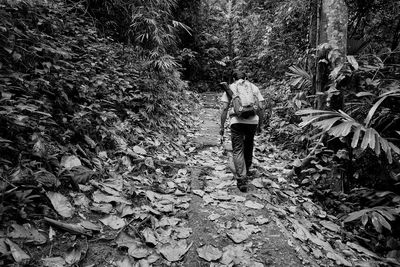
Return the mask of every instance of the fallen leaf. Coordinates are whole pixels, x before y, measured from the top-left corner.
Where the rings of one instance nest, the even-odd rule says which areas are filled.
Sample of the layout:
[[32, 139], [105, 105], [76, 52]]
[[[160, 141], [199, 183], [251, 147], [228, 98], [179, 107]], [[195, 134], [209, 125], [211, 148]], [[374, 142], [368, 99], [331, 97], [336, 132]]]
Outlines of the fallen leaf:
[[6, 239], [4, 238], [0, 238], [0, 255], [4, 255], [8, 254], [9, 251], [8, 250], [7, 246], [5, 242]]
[[359, 252], [364, 253], [364, 254], [375, 258], [379, 258], [378, 255], [371, 251], [355, 243], [349, 242], [347, 242], [346, 245], [355, 250]]
[[66, 218], [68, 218], [72, 217], [74, 213], [74, 209], [73, 207], [67, 198], [63, 195], [59, 193], [55, 192], [47, 192], [46, 195], [50, 200], [55, 210], [62, 216]]
[[128, 254], [136, 259], [142, 259], [147, 257], [150, 253], [150, 252], [147, 248], [142, 245], [132, 245], [128, 250]]
[[112, 264], [114, 264], [118, 267], [134, 267], [134, 266], [131, 262], [130, 258], [127, 256], [124, 257], [124, 258], [117, 261]]
[[234, 242], [238, 244], [244, 241], [249, 237], [250, 237], [251, 233], [252, 232], [244, 230], [238, 229], [231, 229], [231, 230], [227, 232], [228, 237], [232, 239]]
[[76, 206], [80, 206], [80, 207], [88, 209], [90, 204], [90, 202], [89, 198], [87, 198], [85, 194], [81, 193], [77, 193], [77, 194], [73, 196], [74, 204]]
[[261, 178], [255, 178], [257, 179], [254, 179], [251, 181], [251, 185], [252, 184], [257, 188], [264, 188], [264, 186]]
[[208, 219], [211, 221], [213, 221], [221, 217], [221, 215], [217, 214], [212, 214], [208, 216]]
[[167, 217], [165, 216], [161, 218], [161, 220], [156, 223], [156, 228], [168, 226], [172, 226], [172, 227], [177, 225], [181, 220], [181, 219], [173, 217]]
[[176, 238], [177, 237], [179, 239], [183, 239], [187, 238], [191, 235], [192, 229], [190, 228], [183, 227], [179, 227], [174, 229], [177, 234]]
[[150, 244], [154, 246], [156, 246], [158, 242], [157, 243], [157, 239], [153, 231], [149, 228], [145, 228], [141, 233], [145, 240], [146, 244]]
[[104, 218], [99, 220], [103, 223], [103, 224], [108, 226], [115, 230], [117, 230], [125, 226], [126, 225], [125, 220], [115, 215], [110, 215]]
[[65, 260], [69, 265], [73, 265], [77, 263], [81, 260], [82, 252], [81, 247], [77, 245], [74, 245], [68, 249], [65, 256]]
[[46, 258], [42, 259], [42, 262], [43, 266], [48, 267], [64, 267], [66, 265], [66, 261], [61, 257], [49, 257], [51, 258]]
[[105, 203], [92, 203], [92, 207], [91, 205], [90, 210], [97, 212], [104, 213], [104, 214], [108, 214], [112, 211], [113, 207], [111, 204]]
[[74, 155], [70, 156], [63, 156], [61, 160], [60, 166], [64, 168], [65, 169], [69, 170], [73, 168], [74, 167], [80, 166], [82, 165], [80, 160], [79, 159], [79, 158]]
[[179, 261], [187, 252], [189, 250], [193, 243], [187, 245], [187, 243], [185, 239], [184, 239], [177, 241], [173, 241], [170, 243], [164, 244], [160, 246], [159, 251], [168, 261], [173, 262]]
[[83, 166], [75, 166], [69, 170], [69, 175], [73, 181], [77, 184], [86, 184], [91, 178], [95, 173], [95, 172]]
[[100, 232], [102, 228], [101, 227], [101, 226], [95, 224], [89, 221], [85, 220], [84, 220], [79, 223], [83, 228], [84, 228], [88, 230]]
[[192, 190], [193, 193], [201, 197], [203, 197], [205, 193], [203, 190]]
[[5, 243], [9, 246], [10, 251], [14, 259], [17, 263], [22, 263], [29, 260], [30, 258], [30, 256], [23, 251], [20, 247], [9, 239], [5, 239]]
[[211, 194], [210, 196], [214, 199], [222, 201], [228, 201], [232, 199], [232, 196], [226, 191], [224, 191], [220, 190], [216, 192]]
[[138, 246], [142, 243], [137, 239], [136, 239], [122, 231], [122, 232], [119, 233], [115, 241], [118, 247], [124, 247], [128, 248], [132, 246]]
[[255, 219], [256, 223], [260, 225], [265, 224], [269, 222], [269, 219], [264, 217], [260, 215], [261, 216], [256, 217]]
[[325, 228], [333, 232], [339, 232], [340, 230], [340, 226], [330, 221], [320, 221], [319, 223]]
[[321, 250], [319, 249], [312, 249], [314, 257], [318, 259], [323, 257], [323, 254]]
[[94, 192], [92, 196], [94, 201], [98, 203], [108, 203], [112, 202], [128, 204], [132, 204], [131, 202], [127, 200], [123, 197], [119, 196], [108, 195], [101, 192], [101, 191], [98, 190]]
[[139, 146], [135, 145], [133, 148], [133, 151], [137, 154], [141, 155], [145, 155], [147, 154], [146, 150]]
[[215, 261], [221, 258], [222, 256], [222, 252], [217, 248], [211, 245], [207, 245], [197, 248], [197, 252], [199, 257], [204, 259], [208, 261]]
[[239, 245], [229, 245], [223, 248], [223, 253], [222, 258], [220, 261], [222, 264], [230, 266], [254, 266], [254, 263], [251, 262], [250, 255], [249, 253], [245, 252], [246, 247]]
[[336, 264], [342, 266], [340, 265], [349, 266], [353, 266], [352, 263], [351, 263], [344, 258], [340, 255], [337, 254], [333, 252], [328, 252], [327, 254], [327, 258], [334, 260]]
[[29, 224], [19, 225], [14, 223], [12, 226], [14, 230], [14, 231], [9, 234], [8, 236], [12, 238], [21, 239], [25, 239], [26, 242], [31, 242], [37, 245], [40, 245], [46, 243], [46, 237], [42, 234], [35, 228]]
[[245, 202], [245, 206], [249, 208], [255, 209], [259, 209], [257, 210], [264, 208], [264, 205], [263, 205], [259, 203], [248, 200], [248, 201]]

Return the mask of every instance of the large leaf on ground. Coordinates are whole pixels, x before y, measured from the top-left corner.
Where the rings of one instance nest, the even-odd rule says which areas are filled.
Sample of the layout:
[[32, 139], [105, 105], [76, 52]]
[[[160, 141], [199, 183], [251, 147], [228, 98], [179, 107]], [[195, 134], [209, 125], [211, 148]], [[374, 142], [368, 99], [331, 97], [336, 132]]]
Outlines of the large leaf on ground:
[[62, 216], [66, 218], [71, 218], [74, 213], [74, 209], [73, 207], [67, 198], [63, 195], [59, 193], [55, 192], [47, 192], [46, 194], [47, 196], [50, 200], [55, 210]]
[[164, 244], [160, 246], [159, 251], [168, 261], [173, 262], [179, 261], [187, 252], [189, 250], [193, 243], [192, 243], [188, 245], [186, 241], [187, 240], [181, 240], [177, 241], [171, 241], [171, 243]]
[[35, 228], [29, 224], [20, 225], [16, 224], [12, 224], [14, 231], [9, 234], [8, 236], [12, 238], [18, 238], [25, 239], [27, 243], [28, 242], [31, 242], [37, 245], [40, 245], [46, 243], [46, 237], [42, 234]]
[[217, 248], [211, 245], [206, 245], [197, 249], [197, 252], [200, 258], [202, 258], [208, 261], [215, 261], [221, 258], [222, 256], [222, 252]]

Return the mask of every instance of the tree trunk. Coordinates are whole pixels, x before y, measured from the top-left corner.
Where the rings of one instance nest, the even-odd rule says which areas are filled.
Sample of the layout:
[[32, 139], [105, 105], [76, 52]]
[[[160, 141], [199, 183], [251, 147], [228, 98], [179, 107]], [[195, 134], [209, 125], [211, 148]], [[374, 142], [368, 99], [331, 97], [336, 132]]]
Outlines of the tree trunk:
[[[320, 8], [319, 30], [318, 39], [318, 44], [328, 44], [333, 49], [339, 51], [339, 56], [332, 62], [330, 67], [333, 69], [343, 63], [347, 52], [347, 34], [348, 12], [346, 4], [344, 0], [322, 0]], [[324, 105], [324, 99], [321, 93], [325, 91], [327, 81], [329, 66], [319, 61], [327, 57], [325, 51], [318, 51], [317, 58], [316, 83], [317, 104], [316, 109], [322, 109]]]

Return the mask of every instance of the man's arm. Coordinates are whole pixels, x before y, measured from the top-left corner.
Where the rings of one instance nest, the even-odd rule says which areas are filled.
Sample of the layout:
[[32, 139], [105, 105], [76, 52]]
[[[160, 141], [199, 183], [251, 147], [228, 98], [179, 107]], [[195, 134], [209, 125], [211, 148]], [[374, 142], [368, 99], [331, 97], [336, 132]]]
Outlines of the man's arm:
[[265, 101], [260, 101], [259, 104], [259, 109], [257, 113], [257, 114], [259, 117], [259, 121], [257, 129], [258, 134], [259, 133], [261, 132], [264, 121], [265, 105]]
[[222, 106], [221, 118], [220, 125], [220, 131], [219, 133], [222, 137], [224, 134], [224, 129], [225, 121], [226, 121], [229, 108], [229, 102], [221, 102], [223, 103]]

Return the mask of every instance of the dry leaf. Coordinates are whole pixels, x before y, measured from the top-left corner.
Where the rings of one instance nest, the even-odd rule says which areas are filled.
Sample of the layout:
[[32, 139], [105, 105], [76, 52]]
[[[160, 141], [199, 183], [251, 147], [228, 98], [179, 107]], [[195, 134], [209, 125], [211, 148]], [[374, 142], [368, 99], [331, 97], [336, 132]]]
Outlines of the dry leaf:
[[108, 195], [101, 192], [101, 191], [98, 190], [94, 192], [92, 196], [94, 201], [98, 203], [108, 203], [112, 202], [128, 204], [132, 204], [131, 202], [127, 200], [123, 197], [119, 196]]
[[146, 257], [150, 254], [150, 252], [147, 248], [142, 245], [132, 245], [128, 250], [128, 254], [136, 259], [142, 259]]
[[23, 226], [16, 224], [12, 224], [14, 231], [9, 234], [8, 236], [12, 238], [21, 239], [25, 239], [26, 242], [31, 242], [37, 245], [40, 245], [46, 243], [46, 237], [42, 234], [35, 228], [29, 224], [24, 224]]
[[128, 248], [132, 246], [138, 246], [142, 243], [139, 240], [132, 237], [124, 232], [120, 232], [117, 237], [115, 241], [116, 242], [118, 247], [126, 247]]
[[157, 239], [153, 231], [149, 228], [146, 228], [141, 232], [144, 238], [146, 243], [151, 245], [156, 246], [158, 242], [157, 243]]
[[259, 203], [248, 200], [248, 201], [245, 202], [245, 206], [249, 208], [256, 209], [258, 210], [264, 208], [264, 205], [263, 205]]
[[145, 155], [147, 154], [146, 150], [139, 146], [135, 145], [133, 148], [133, 151], [137, 154], [141, 155]]
[[179, 239], [183, 239], [188, 238], [191, 234], [192, 230], [193, 229], [184, 227], [181, 227], [173, 229], [177, 232], [177, 236], [175, 236]]
[[221, 215], [217, 214], [212, 214], [208, 216], [208, 219], [211, 221], [213, 221], [221, 217]]
[[353, 266], [352, 263], [351, 263], [345, 259], [341, 256], [333, 252], [328, 252], [327, 254], [327, 258], [334, 260], [337, 265], [344, 266]]
[[9, 239], [5, 239], [5, 243], [9, 246], [10, 251], [14, 259], [17, 263], [22, 263], [29, 260], [30, 258], [30, 256], [23, 251], [20, 247]]
[[4, 238], [0, 238], [0, 255], [4, 255], [8, 254], [9, 251], [8, 250], [7, 246], [5, 242], [6, 239]]
[[46, 258], [42, 259], [42, 262], [43, 266], [48, 267], [64, 267], [66, 265], [66, 261], [61, 257], [49, 257], [51, 258]]
[[231, 229], [227, 234], [229, 238], [231, 238], [234, 242], [238, 244], [246, 240], [251, 234], [251, 232], [246, 230], [235, 229]]
[[101, 231], [101, 226], [95, 224], [89, 221], [85, 220], [79, 223], [82, 227], [88, 230], [97, 231]]
[[131, 262], [130, 258], [127, 256], [124, 257], [124, 258], [113, 263], [114, 264], [118, 267], [134, 267], [134, 266]]
[[173, 262], [178, 261], [185, 255], [192, 245], [193, 243], [189, 245], [187, 245], [187, 243], [185, 239], [177, 241], [173, 241], [170, 243], [164, 244], [160, 246], [159, 251], [168, 261]]
[[72, 217], [74, 213], [74, 209], [73, 207], [67, 198], [63, 195], [59, 193], [55, 192], [47, 192], [46, 195], [50, 200], [55, 210], [62, 216], [66, 218], [68, 218]]
[[81, 260], [82, 252], [81, 247], [77, 245], [74, 245], [68, 249], [65, 256], [65, 260], [69, 265], [73, 265], [77, 263]]
[[99, 220], [103, 223], [103, 224], [108, 226], [115, 230], [116, 230], [120, 229], [126, 225], [125, 220], [115, 215], [110, 215], [102, 219]]
[[200, 258], [202, 258], [208, 261], [215, 261], [221, 258], [222, 256], [222, 252], [217, 248], [211, 245], [206, 245], [197, 249], [197, 252]]
[[79, 159], [79, 158], [74, 155], [70, 156], [63, 156], [61, 160], [60, 166], [64, 168], [65, 169], [69, 170], [73, 168], [74, 167], [80, 166], [82, 165], [80, 160]]
[[90, 208], [92, 211], [99, 212], [103, 213], [108, 214], [112, 211], [113, 207], [111, 204], [105, 203], [92, 203], [92, 206]]
[[264, 217], [260, 215], [261, 216], [256, 217], [255, 219], [256, 223], [260, 225], [265, 224], [269, 222], [269, 219], [268, 218], [264, 218]]
[[90, 204], [90, 202], [89, 198], [87, 198], [85, 194], [81, 193], [77, 193], [74, 197], [73, 195], [74, 204], [75, 206], [79, 206], [83, 208], [88, 209]]
[[320, 224], [325, 228], [333, 232], [339, 232], [340, 230], [340, 226], [330, 221], [320, 221]]

